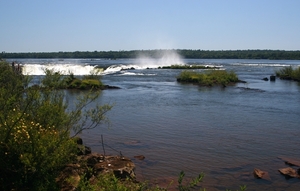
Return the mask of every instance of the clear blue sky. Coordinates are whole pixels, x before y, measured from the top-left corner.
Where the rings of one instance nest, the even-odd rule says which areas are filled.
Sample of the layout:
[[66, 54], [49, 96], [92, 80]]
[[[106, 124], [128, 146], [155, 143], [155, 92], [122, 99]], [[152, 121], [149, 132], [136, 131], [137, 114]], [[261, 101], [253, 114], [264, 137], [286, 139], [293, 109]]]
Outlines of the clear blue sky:
[[11, 52], [46, 52], [69, 51], [95, 51], [153, 49], [191, 49], [214, 50], [274, 49], [287, 50], [300, 50], [300, 0], [85, 0], [0, 0], [0, 51]]

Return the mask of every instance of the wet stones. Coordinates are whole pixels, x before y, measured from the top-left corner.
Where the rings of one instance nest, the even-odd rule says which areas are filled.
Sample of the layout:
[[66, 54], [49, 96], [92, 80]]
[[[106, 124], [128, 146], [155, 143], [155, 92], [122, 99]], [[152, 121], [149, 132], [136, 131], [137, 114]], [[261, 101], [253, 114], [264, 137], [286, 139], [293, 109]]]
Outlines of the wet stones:
[[[103, 174], [114, 174], [116, 178], [123, 179], [130, 179], [135, 181], [136, 177], [134, 170], [136, 165], [128, 158], [123, 156], [118, 156], [104, 155], [97, 153], [92, 153], [89, 147], [84, 146], [81, 138], [76, 138], [75, 140], [78, 145], [78, 150], [79, 150], [78, 154], [77, 159], [73, 164], [66, 165], [59, 175], [56, 180], [62, 191], [72, 190], [76, 190], [81, 178], [88, 178], [88, 181], [92, 183], [98, 175]], [[67, 181], [71, 179], [73, 181]], [[88, 173], [88, 177], [86, 176]]]
[[268, 172], [263, 171], [259, 169], [255, 168], [253, 173], [255, 177], [260, 179], [271, 180], [270, 176], [269, 176]]
[[[288, 168], [282, 168], [278, 170], [281, 174], [288, 178], [300, 178], [300, 168], [297, 169], [297, 170], [291, 167], [286, 167]], [[277, 157], [280, 159], [284, 161], [286, 165], [300, 167], [300, 161], [298, 160], [286, 157]]]
[[[286, 167], [288, 168], [282, 168], [278, 170], [280, 173], [288, 178], [300, 178], [300, 176], [296, 170], [290, 167]], [[299, 172], [299, 169], [298, 170]]]

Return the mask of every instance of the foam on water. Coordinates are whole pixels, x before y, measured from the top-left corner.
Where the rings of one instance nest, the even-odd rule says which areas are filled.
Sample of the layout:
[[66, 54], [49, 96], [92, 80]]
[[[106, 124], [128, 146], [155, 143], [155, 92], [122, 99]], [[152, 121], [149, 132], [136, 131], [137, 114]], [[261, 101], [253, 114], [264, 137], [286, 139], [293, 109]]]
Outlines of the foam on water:
[[72, 64], [23, 64], [22, 67], [22, 73], [25, 75], [45, 75], [45, 72], [43, 72], [47, 69], [52, 70], [56, 72], [59, 72], [64, 75], [68, 75], [68, 74], [72, 73], [75, 75], [88, 75], [92, 73], [90, 72], [96, 72], [95, 66], [86, 65]]

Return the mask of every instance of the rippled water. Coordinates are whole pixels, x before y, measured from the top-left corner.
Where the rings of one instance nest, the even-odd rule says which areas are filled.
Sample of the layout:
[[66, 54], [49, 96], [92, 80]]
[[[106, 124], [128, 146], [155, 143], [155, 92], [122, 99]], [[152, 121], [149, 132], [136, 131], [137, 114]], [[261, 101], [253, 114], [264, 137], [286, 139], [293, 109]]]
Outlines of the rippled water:
[[[240, 79], [249, 82], [245, 84], [239, 84], [225, 88], [217, 87], [209, 88], [177, 83], [175, 78], [182, 70], [163, 70], [155, 68], [146, 69], [147, 64], [135, 70], [118, 70], [104, 75], [102, 79], [105, 84], [122, 87], [118, 90], [105, 90], [96, 102], [114, 104], [113, 108], [108, 114], [111, 124], [109, 128], [105, 125], [80, 135], [84, 138], [84, 142], [96, 152], [103, 152], [101, 144], [101, 135], [103, 135], [105, 144], [112, 148], [106, 147], [106, 153], [116, 155], [120, 152], [134, 161], [136, 165], [136, 172], [139, 180], [149, 180], [165, 185], [173, 179], [175, 185], [180, 171], [184, 170], [188, 177], [192, 177], [201, 172], [205, 173], [204, 181], [200, 185], [208, 190], [215, 190], [238, 189], [239, 185], [247, 185], [248, 190], [298, 190], [300, 185], [300, 179], [286, 179], [280, 174], [277, 169], [287, 167], [278, 157], [283, 156], [300, 159], [299, 145], [300, 130], [300, 87], [298, 82], [278, 80], [274, 82], [260, 80], [275, 73], [274, 71], [288, 65], [295, 67], [300, 66], [300, 61], [239, 60], [196, 60], [184, 60], [185, 63], [219, 66], [223, 69], [235, 71]], [[136, 60], [79, 60], [80, 64], [93, 65], [125, 65], [136, 66]], [[255, 167], [270, 173], [271, 181], [255, 179], [252, 173]], [[134, 158], [135, 155], [144, 155], [146, 159], [141, 161]], [[69, 92], [68, 99], [73, 100], [77, 93]], [[26, 61], [22, 62], [26, 65]]]

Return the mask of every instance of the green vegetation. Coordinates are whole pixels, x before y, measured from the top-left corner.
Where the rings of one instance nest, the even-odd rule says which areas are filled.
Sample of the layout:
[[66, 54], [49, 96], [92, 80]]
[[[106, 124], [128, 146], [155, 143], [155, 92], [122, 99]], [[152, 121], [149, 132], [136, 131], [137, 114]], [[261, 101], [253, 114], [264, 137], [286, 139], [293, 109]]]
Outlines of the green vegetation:
[[198, 84], [202, 86], [207, 86], [220, 85], [225, 86], [232, 83], [236, 83], [240, 81], [239, 80], [237, 76], [234, 72], [229, 72], [222, 70], [210, 70], [203, 73], [196, 72], [192, 71], [184, 71], [177, 77], [177, 81], [179, 82], [190, 83]]
[[69, 111], [65, 98], [64, 92], [56, 89], [57, 85], [64, 80], [56, 73], [48, 73], [48, 79], [44, 81], [44, 85], [49, 84], [49, 88], [29, 88], [28, 85], [30, 81], [28, 77], [16, 72], [7, 62], [0, 61], [0, 107], [1, 111], [0, 116], [0, 190], [58, 190], [55, 180], [58, 174], [65, 165], [72, 162], [75, 158], [77, 153], [77, 145], [74, 140], [73, 137], [84, 130], [94, 128], [106, 121], [105, 113], [109, 111], [113, 106], [107, 105], [100, 106], [96, 104], [93, 109], [86, 109], [86, 106], [94, 101], [99, 95], [100, 91], [87, 92], [78, 99], [76, 106], [73, 110]]
[[85, 76], [81, 79], [75, 78], [73, 74], [72, 73], [67, 76], [63, 76], [60, 72], [55, 72], [52, 70], [46, 69], [45, 72], [45, 76], [42, 80], [41, 83], [41, 87], [47, 88], [64, 89], [79, 89], [83, 90], [96, 89], [104, 89], [104, 85], [101, 81], [99, 75], [95, 74], [93, 74]]
[[276, 72], [276, 76], [280, 78], [280, 79], [291, 80], [300, 81], [300, 67], [299, 67], [295, 69], [293, 69], [290, 65], [289, 67], [285, 67], [277, 71]]
[[205, 174], [201, 173], [194, 179], [193, 179], [186, 185], [183, 184], [183, 179], [185, 175], [184, 171], [181, 171], [179, 175], [178, 182], [178, 189], [181, 191], [188, 191], [192, 189], [196, 186], [197, 186], [198, 183], [201, 182], [204, 176], [204, 175]]
[[111, 59], [128, 58], [136, 58], [140, 55], [143, 55], [154, 58], [160, 58], [164, 55], [175, 51], [179, 54], [184, 58], [199, 59], [256, 59], [289, 60], [300, 60], [300, 51], [270, 50], [216, 50], [212, 51], [208, 50], [195, 50], [179, 49], [174, 50], [148, 50], [112, 51], [93, 51], [91, 52], [87, 51], [65, 52], [46, 52], [12, 53], [4, 52], [0, 53], [0, 57], [4, 59], [11, 58], [58, 58], [62, 59], [67, 58], [88, 58], [92, 59], [99, 58]]
[[159, 67], [159, 69], [214, 69], [218, 67], [213, 67], [201, 65], [170, 65], [172, 66], [167, 66]]
[[[87, 191], [107, 190], [110, 191], [110, 190], [117, 191], [167, 191], [173, 182], [170, 182], [170, 183], [167, 188], [165, 188], [158, 186], [152, 186], [146, 182], [136, 182], [129, 179], [126, 180], [126, 181], [116, 178], [114, 174], [102, 174], [95, 178], [94, 182], [93, 183], [85, 181], [83, 177], [79, 183], [78, 190]], [[187, 191], [194, 190], [199, 182], [201, 182], [204, 176], [202, 172], [199, 176], [194, 179], [193, 179], [185, 184], [183, 182], [185, 181], [183, 181], [185, 174], [183, 171], [181, 171], [178, 178], [178, 184], [177, 189], [180, 191]]]
[[[151, 186], [149, 183], [145, 182], [135, 182], [129, 179], [124, 181], [124, 180], [117, 179], [113, 174], [103, 174], [99, 176], [95, 178], [95, 179], [92, 183], [87, 181], [83, 178], [80, 180], [78, 188], [77, 186], [77, 190], [84, 191], [93, 191], [104, 190], [111, 191], [109, 190], [118, 191], [168, 191], [170, 186], [174, 183], [170, 181], [170, 183], [166, 188], [158, 186]], [[188, 181], [184, 180], [185, 176], [185, 175], [184, 171], [181, 171], [178, 177], [178, 185], [176, 185], [177, 190], [180, 191], [190, 191], [194, 190], [205, 191], [207, 190], [204, 188], [200, 188], [199, 183], [203, 181], [204, 175], [205, 174], [201, 173], [195, 178]], [[245, 185], [238, 187], [240, 188], [236, 191], [246, 191], [247, 187]], [[227, 189], [226, 191], [232, 191]]]

